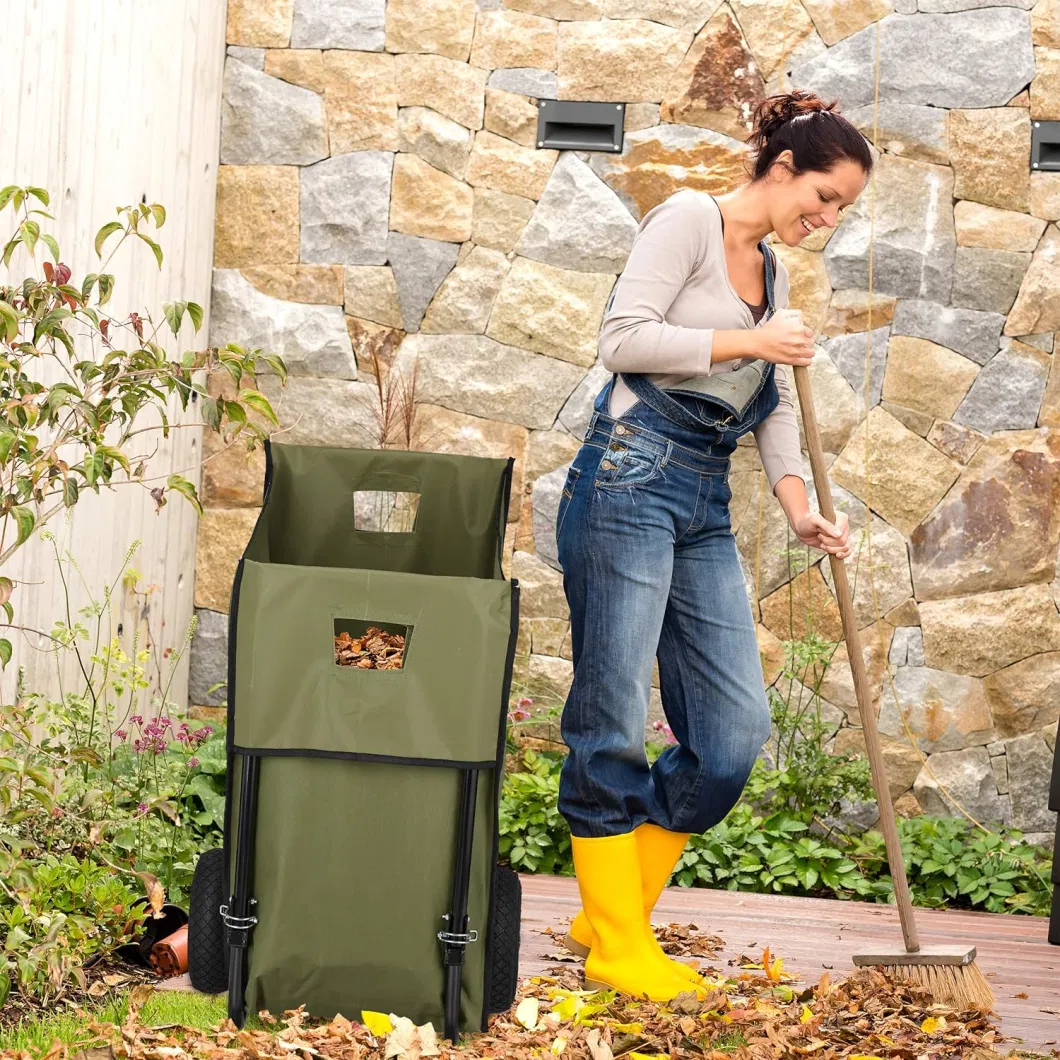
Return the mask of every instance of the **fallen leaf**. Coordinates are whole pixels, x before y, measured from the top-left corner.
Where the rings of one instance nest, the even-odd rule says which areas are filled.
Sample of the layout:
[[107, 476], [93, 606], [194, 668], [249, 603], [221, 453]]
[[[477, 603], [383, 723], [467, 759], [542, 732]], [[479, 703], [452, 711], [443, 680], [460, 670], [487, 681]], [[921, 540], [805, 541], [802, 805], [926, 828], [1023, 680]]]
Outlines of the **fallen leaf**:
[[156, 918], [161, 917], [165, 898], [165, 892], [156, 876], [144, 871], [136, 871], [133, 873], [143, 881], [152, 913]]
[[398, 1060], [419, 1060], [423, 1057], [440, 1056], [436, 1033], [431, 1022], [417, 1027], [410, 1019], [390, 1013], [390, 1021], [394, 1028], [387, 1036], [383, 1060], [394, 1058]]
[[927, 1034], [933, 1034], [940, 1030], [944, 1031], [947, 1026], [945, 1018], [932, 1016], [925, 1019], [920, 1026], [921, 1031]]
[[394, 1028], [388, 1014], [372, 1011], [362, 1010], [361, 1017], [362, 1022], [369, 1030], [373, 1035], [382, 1037], [392, 1032]]
[[593, 1028], [586, 1034], [586, 1044], [589, 1050], [592, 1060], [613, 1060], [613, 1053], [611, 1048], [606, 1041], [602, 1040], [599, 1029]]
[[537, 998], [529, 996], [523, 999], [516, 1008], [515, 1015], [517, 1021], [524, 1027], [529, 1030], [533, 1030], [538, 1026], [539, 1010], [539, 1002]]

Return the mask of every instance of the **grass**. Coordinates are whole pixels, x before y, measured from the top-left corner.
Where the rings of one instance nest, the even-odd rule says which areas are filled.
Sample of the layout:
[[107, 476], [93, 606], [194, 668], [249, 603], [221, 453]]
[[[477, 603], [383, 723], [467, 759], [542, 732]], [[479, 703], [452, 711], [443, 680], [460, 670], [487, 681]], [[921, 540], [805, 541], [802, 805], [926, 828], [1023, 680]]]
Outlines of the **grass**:
[[88, 1029], [89, 1019], [119, 1023], [123, 1020], [127, 1011], [127, 997], [122, 997], [79, 1013], [74, 1010], [50, 1014], [40, 1019], [21, 1020], [16, 1024], [0, 1029], [0, 1051], [26, 1051], [34, 1055], [46, 1053], [56, 1039], [72, 1045], [89, 1046], [100, 1041]]
[[[227, 1003], [225, 994], [207, 995], [182, 991], [154, 991], [145, 1003], [140, 1014], [141, 1022], [146, 1026], [157, 1027], [175, 1025], [206, 1030], [214, 1028], [227, 1017]], [[245, 1025], [247, 1029], [260, 1030], [265, 1028], [256, 1015], [248, 1015]], [[279, 1023], [270, 1029], [278, 1030], [283, 1026]]]
[[[87, 1029], [91, 1020], [109, 1023], [121, 1024], [128, 1012], [128, 996], [123, 996], [80, 1012], [73, 1010], [51, 1014], [38, 1019], [21, 1020], [18, 1024], [0, 1029], [0, 1052], [25, 1051], [34, 1056], [45, 1055], [56, 1039], [72, 1046], [88, 1047], [102, 1042]], [[227, 1017], [226, 998], [224, 994], [208, 995], [178, 991], [156, 991], [145, 1001], [140, 1014], [141, 1024], [152, 1027], [180, 1026], [205, 1030], [211, 1030]], [[282, 1029], [283, 1024], [279, 1022], [271, 1028], [265, 1028], [255, 1014], [247, 1018], [247, 1029]]]
[[747, 1044], [746, 1039], [742, 1033], [738, 1031], [732, 1031], [723, 1033], [712, 1040], [710, 1044], [713, 1049], [724, 1052], [734, 1051], [739, 1048]]

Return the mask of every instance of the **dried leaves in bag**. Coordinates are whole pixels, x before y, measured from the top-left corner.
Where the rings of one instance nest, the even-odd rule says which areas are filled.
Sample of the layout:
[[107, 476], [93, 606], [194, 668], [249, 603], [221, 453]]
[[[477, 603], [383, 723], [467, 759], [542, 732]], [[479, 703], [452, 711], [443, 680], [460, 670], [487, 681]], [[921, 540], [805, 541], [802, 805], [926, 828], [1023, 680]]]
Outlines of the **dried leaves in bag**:
[[338, 665], [353, 666], [364, 669], [377, 669], [386, 670], [402, 668], [406, 637], [402, 634], [390, 633], [370, 625], [363, 634], [355, 637], [346, 632], [339, 633], [335, 638], [335, 660]]

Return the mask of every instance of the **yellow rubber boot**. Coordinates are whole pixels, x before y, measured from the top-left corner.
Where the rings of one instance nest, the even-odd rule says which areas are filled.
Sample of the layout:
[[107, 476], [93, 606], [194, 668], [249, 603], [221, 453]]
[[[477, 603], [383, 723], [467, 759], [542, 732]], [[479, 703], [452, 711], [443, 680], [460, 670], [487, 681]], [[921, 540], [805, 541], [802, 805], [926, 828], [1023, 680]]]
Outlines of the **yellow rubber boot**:
[[[645, 921], [652, 943], [658, 954], [671, 965], [672, 970], [692, 983], [702, 983], [702, 977], [696, 969], [666, 954], [655, 938], [650, 925], [650, 915], [672, 873], [678, 859], [686, 846], [690, 833], [673, 832], [650, 823], [645, 823], [632, 830], [637, 839], [638, 857], [641, 869], [642, 893]], [[591, 924], [582, 909], [576, 916], [564, 941], [568, 949], [584, 958], [591, 950], [593, 942]]]
[[614, 989], [631, 996], [659, 1002], [671, 1000], [682, 992], [693, 991], [705, 996], [706, 990], [674, 972], [668, 961], [660, 961], [645, 920], [637, 838], [630, 832], [619, 835], [595, 838], [572, 837], [572, 853], [583, 907], [592, 927], [593, 944], [585, 963], [585, 984], [588, 989]]

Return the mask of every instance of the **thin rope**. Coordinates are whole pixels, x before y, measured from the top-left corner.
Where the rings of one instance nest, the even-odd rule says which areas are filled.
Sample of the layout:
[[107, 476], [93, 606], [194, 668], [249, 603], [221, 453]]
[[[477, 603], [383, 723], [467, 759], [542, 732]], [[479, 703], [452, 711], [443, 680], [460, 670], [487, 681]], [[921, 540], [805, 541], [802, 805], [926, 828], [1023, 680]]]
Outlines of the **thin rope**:
[[[865, 481], [866, 555], [875, 627], [889, 689], [908, 741], [943, 796], [974, 825], [984, 832], [989, 830], [971, 814], [934, 773], [918, 744], [898, 697], [888, 652], [883, 651], [885, 641], [876, 582], [872, 538], [871, 484], [870, 474], [871, 438], [869, 415], [871, 404], [872, 311], [873, 309], [876, 194], [876, 166], [871, 179], [868, 254], [868, 299], [864, 385], [865, 423], [864, 476]], [[881, 25], [878, 19], [875, 24], [874, 91], [872, 145], [878, 150], [878, 123], [881, 71]], [[756, 542], [755, 585], [756, 601], [761, 598], [761, 552], [765, 475], [764, 466], [759, 473], [759, 497]], [[789, 37], [789, 16], [791, 0], [786, 0], [783, 16], [778, 91], [784, 92], [787, 79], [786, 63]], [[793, 588], [789, 577], [789, 627]]]
[[[754, 578], [754, 588], [756, 604], [760, 612], [761, 598], [761, 550], [766, 477], [764, 465], [760, 465], [758, 480], [758, 503]], [[778, 87], [781, 93], [784, 89], [788, 37], [788, 18], [791, 0], [786, 0], [783, 16], [779, 82]], [[789, 611], [791, 604], [789, 579]]]
[[[864, 461], [865, 525], [866, 550], [874, 623], [888, 685], [895, 707], [908, 741], [941, 793], [971, 822], [982, 831], [988, 831], [939, 780], [932, 770], [918, 744], [898, 697], [888, 651], [883, 651], [886, 643], [876, 581], [872, 537], [871, 480], [870, 470], [871, 448], [870, 426], [872, 347], [872, 321], [874, 278], [874, 253], [876, 198], [876, 166], [871, 179], [868, 252], [868, 296], [864, 388], [865, 416]], [[880, 90], [881, 48], [881, 24], [877, 19], [875, 39], [875, 72], [872, 145], [878, 149], [878, 117]]]

